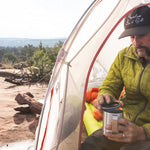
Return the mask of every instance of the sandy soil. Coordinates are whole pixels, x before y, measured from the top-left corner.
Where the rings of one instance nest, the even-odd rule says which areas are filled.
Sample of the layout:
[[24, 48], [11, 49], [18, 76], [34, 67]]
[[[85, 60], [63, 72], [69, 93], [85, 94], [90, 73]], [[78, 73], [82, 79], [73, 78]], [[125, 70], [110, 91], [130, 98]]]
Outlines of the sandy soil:
[[17, 86], [3, 80], [6, 78], [0, 77], [0, 145], [3, 144], [7, 143], [20, 141], [25, 140], [34, 139], [35, 137], [35, 132], [38, 122], [38, 120], [39, 116], [32, 114], [22, 114], [14, 110], [14, 106], [15, 107], [19, 106], [15, 100], [16, 95], [20, 93], [22, 94], [27, 92], [31, 92], [34, 96], [35, 99], [44, 99], [46, 93], [47, 87], [47, 85], [42, 85], [38, 84], [30, 85]]

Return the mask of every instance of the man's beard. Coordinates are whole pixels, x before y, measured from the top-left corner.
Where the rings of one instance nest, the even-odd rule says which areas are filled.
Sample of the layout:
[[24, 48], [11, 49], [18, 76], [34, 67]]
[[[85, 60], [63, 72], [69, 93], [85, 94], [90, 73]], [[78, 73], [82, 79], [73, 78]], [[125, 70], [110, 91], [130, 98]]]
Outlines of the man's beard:
[[135, 50], [138, 55], [137, 50], [137, 49], [141, 49], [141, 48], [145, 49], [147, 57], [148, 56], [150, 56], [150, 48], [143, 46], [137, 46], [139, 47], [135, 47]]

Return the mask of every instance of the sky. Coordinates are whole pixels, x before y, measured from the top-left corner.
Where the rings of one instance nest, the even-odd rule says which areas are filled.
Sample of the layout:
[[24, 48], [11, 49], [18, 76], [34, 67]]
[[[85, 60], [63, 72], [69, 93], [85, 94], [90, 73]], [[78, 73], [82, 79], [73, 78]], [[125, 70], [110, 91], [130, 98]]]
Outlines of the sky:
[[0, 38], [33, 38], [40, 39], [61, 38], [65, 38], [69, 36], [69, 35], [80, 18], [86, 10], [94, 0], [0, 0]]

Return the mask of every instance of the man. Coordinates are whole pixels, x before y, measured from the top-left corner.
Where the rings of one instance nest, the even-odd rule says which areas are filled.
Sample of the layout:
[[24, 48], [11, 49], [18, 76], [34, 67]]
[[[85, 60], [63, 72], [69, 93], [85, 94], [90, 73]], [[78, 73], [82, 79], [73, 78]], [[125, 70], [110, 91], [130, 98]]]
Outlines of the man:
[[[126, 95], [121, 102], [124, 115], [124, 118], [118, 119], [118, 130], [121, 132], [114, 134], [108, 132], [103, 135], [102, 129], [97, 131], [88, 137], [85, 141], [81, 146], [80, 150], [150, 150], [150, 8], [146, 5], [135, 10], [126, 17], [124, 23], [125, 31], [121, 34], [119, 38], [130, 36], [132, 45], [124, 49], [119, 52], [108, 73], [99, 90], [99, 94], [97, 100], [94, 105], [97, 109], [102, 110], [101, 105], [104, 103], [110, 104], [118, 98], [123, 87], [125, 85]], [[105, 129], [111, 130], [113, 128], [108, 124]]]

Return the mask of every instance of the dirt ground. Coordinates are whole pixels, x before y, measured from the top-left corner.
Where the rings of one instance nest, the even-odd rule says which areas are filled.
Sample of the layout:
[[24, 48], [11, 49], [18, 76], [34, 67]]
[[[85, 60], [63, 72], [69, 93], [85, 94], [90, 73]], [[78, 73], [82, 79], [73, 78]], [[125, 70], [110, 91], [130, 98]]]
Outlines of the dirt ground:
[[[19, 106], [20, 105], [16, 102], [15, 98], [19, 93], [22, 94], [28, 92], [32, 93], [34, 95], [34, 99], [40, 100], [44, 100], [46, 93], [48, 85], [42, 84], [24, 85], [18, 86], [14, 84], [7, 82], [6, 82], [4, 77], [0, 77], [0, 150], [18, 150], [19, 146], [19, 144], [25, 148], [25, 146], [31, 145], [32, 141], [34, 141], [35, 137], [35, 133], [38, 123], [39, 119], [39, 115], [31, 114], [23, 114], [14, 110], [14, 108]], [[82, 142], [87, 136], [87, 135], [85, 127], [83, 125]], [[14, 73], [16, 70], [5, 70], [7, 69], [1, 70], [0, 68], [0, 72], [4, 71], [6, 72], [10, 72]], [[11, 144], [15, 145], [14, 148]], [[23, 140], [23, 144], [19, 142], [22, 142]], [[16, 149], [16, 144], [17, 146], [17, 148]], [[19, 143], [15, 144], [17, 142]]]
[[44, 99], [48, 85], [35, 84], [33, 85], [26, 85], [18, 86], [5, 81], [4, 82], [5, 78], [4, 77], [0, 77], [0, 145], [2, 144], [9, 143], [26, 140], [33, 139], [35, 138], [35, 133], [39, 118], [39, 116], [38, 115], [30, 114], [23, 114], [14, 110], [15, 107], [19, 106], [17, 102], [15, 100], [16, 95], [20, 93], [22, 94], [27, 92], [31, 92], [34, 96], [35, 99]]

